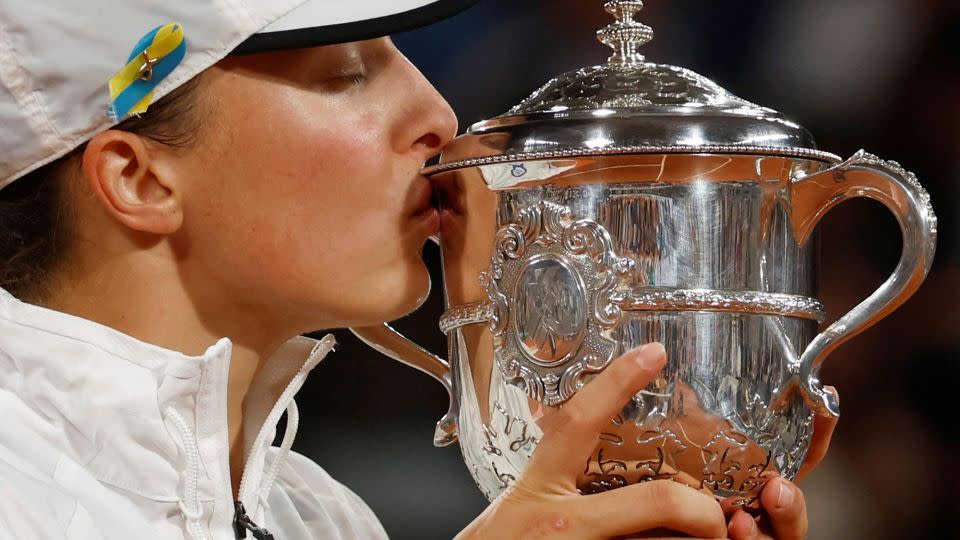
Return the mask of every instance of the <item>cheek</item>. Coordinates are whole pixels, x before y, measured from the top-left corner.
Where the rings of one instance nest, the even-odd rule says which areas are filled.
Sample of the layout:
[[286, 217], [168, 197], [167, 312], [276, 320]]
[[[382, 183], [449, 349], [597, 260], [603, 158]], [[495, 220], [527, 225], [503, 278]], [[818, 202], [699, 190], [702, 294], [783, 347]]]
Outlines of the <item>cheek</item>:
[[297, 114], [285, 121], [276, 121], [267, 129], [249, 130], [242, 145], [244, 149], [243, 170], [237, 173], [258, 185], [251, 188], [265, 194], [276, 192], [342, 196], [363, 189], [376, 175], [385, 172], [378, 170], [386, 145], [381, 128], [370, 118], [360, 115], [345, 115], [332, 111], [326, 114]]
[[329, 229], [333, 225], [349, 222], [346, 218], [369, 209], [383, 209], [382, 190], [376, 189], [378, 180], [389, 175], [388, 146], [383, 127], [376, 124], [376, 116], [359, 114], [343, 107], [309, 111], [303, 107], [280, 104], [258, 118], [247, 117], [239, 123], [237, 133], [232, 137], [230, 166], [224, 171], [235, 188], [231, 198], [238, 198], [240, 207], [254, 206], [257, 210], [248, 217], [260, 216], [260, 227], [271, 229], [280, 226], [313, 229]]
[[259, 214], [262, 226], [292, 248], [309, 250], [302, 256], [345, 258], [351, 251], [358, 252], [375, 236], [380, 236], [395, 208], [384, 189], [383, 183], [392, 173], [384, 142], [376, 125], [365, 118], [342, 117], [326, 121], [319, 119], [293, 126], [260, 144], [250, 152], [256, 162], [249, 170], [257, 171], [247, 180], [257, 185], [249, 186], [249, 193], [256, 193], [256, 203], [264, 206]]
[[324, 290], [364, 289], [382, 292], [406, 290], [415, 294], [424, 278], [416, 247], [402, 238], [403, 182], [410, 183], [395, 169], [386, 129], [378, 114], [359, 115], [348, 110], [307, 114], [297, 110], [282, 109], [267, 115], [252, 115], [237, 120], [238, 130], [216, 146], [223, 150], [205, 160], [211, 177], [210, 188], [202, 197], [210, 207], [205, 217], [206, 243], [212, 245], [205, 266], [221, 273], [221, 279], [231, 281], [234, 288], [257, 289], [263, 294], [303, 295], [312, 290], [321, 297]]

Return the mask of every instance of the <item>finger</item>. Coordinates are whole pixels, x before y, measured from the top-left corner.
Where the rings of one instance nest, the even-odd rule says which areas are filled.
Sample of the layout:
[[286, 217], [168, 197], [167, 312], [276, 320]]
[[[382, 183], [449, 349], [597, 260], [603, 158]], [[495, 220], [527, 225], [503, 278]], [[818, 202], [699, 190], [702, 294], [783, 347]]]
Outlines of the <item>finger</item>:
[[624, 536], [640, 537], [643, 531], [666, 530], [698, 538], [726, 538], [726, 521], [720, 506], [713, 497], [669, 480], [661, 480], [627, 486], [612, 491], [570, 499], [570, 514], [595, 538], [611, 538]]
[[730, 518], [736, 513], [744, 508], [743, 502], [745, 501], [740, 497], [728, 497], [730, 498], [723, 499], [719, 501], [720, 505], [726, 516]]
[[733, 515], [728, 524], [728, 537], [732, 540], [758, 540], [760, 536], [760, 530], [754, 518], [742, 510], [737, 510]]
[[661, 344], [653, 343], [629, 352], [616, 359], [601, 373], [581, 389], [559, 409], [555, 409], [539, 422], [545, 433], [531, 461], [527, 472], [549, 478], [566, 478], [572, 481], [572, 477], [583, 469], [595, 447], [600, 433], [622, 409], [633, 396], [654, 380], [666, 361], [665, 350]]
[[773, 538], [780, 540], [802, 540], [806, 536], [808, 528], [808, 521], [805, 500], [803, 494], [796, 486], [782, 478], [778, 477], [769, 482], [761, 495], [761, 504], [766, 512]]
[[[817, 414], [814, 423], [814, 433], [812, 442], [804, 462], [801, 467], [795, 479], [798, 482], [815, 469], [822, 461], [825, 457], [829, 448], [833, 434], [840, 418], [830, 415], [826, 416]], [[839, 395], [835, 387], [826, 387], [826, 390], [833, 393], [839, 401]]]

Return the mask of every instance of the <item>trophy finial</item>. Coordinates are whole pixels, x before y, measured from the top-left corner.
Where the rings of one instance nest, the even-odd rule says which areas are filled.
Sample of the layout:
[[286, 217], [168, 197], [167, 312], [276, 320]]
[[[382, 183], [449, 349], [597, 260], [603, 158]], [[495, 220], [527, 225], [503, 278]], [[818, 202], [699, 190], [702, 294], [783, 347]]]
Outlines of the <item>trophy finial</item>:
[[638, 52], [638, 48], [652, 40], [654, 35], [653, 29], [636, 21], [634, 17], [643, 7], [643, 2], [639, 0], [615, 0], [604, 3], [606, 11], [617, 18], [616, 22], [600, 30], [597, 34], [600, 41], [614, 50], [614, 54], [609, 59], [610, 64], [638, 64], [644, 62], [644, 56]]

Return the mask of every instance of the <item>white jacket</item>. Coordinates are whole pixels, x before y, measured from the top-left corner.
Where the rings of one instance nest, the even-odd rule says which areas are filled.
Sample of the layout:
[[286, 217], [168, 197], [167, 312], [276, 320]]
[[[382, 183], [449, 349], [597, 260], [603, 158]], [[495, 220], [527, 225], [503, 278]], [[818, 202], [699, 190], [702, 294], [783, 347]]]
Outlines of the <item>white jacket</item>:
[[[231, 350], [230, 340], [222, 339], [197, 358], [150, 345], [97, 323], [21, 302], [0, 289], [0, 537], [21, 540], [67, 539], [72, 540], [233, 539], [236, 513], [230, 478], [226, 399]], [[334, 346], [332, 335], [318, 341], [300, 337], [286, 344], [265, 367], [244, 405], [247, 458], [239, 495], [250, 519], [279, 540], [386, 539], [386, 534], [368, 506], [309, 459], [289, 450], [299, 422], [294, 397], [308, 374]], [[288, 425], [281, 447], [271, 447], [278, 421], [286, 410]]]

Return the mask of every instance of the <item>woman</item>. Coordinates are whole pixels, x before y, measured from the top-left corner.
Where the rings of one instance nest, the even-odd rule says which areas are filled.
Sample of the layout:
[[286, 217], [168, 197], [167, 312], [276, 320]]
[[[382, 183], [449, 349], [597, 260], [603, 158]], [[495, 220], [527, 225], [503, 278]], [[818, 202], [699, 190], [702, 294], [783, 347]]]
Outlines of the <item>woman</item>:
[[[0, 3], [0, 233], [0, 402], [5, 419], [0, 432], [0, 529], [12, 538], [383, 538], [386, 534], [366, 505], [308, 459], [289, 451], [299, 418], [293, 397], [312, 368], [334, 347], [330, 336], [318, 342], [295, 336], [320, 329], [370, 325], [400, 317], [418, 305], [429, 283], [419, 250], [440, 225], [427, 182], [418, 172], [457, 132], [453, 111], [383, 35], [452, 14], [469, 1], [384, 0], [362, 2], [272, 1], [46, 0], [42, 3]], [[652, 345], [625, 355], [544, 423], [545, 435], [529, 472], [462, 533], [462, 538], [605, 538], [670, 531], [701, 538], [802, 538], [806, 525], [803, 497], [791, 483], [773, 479], [762, 496], [765, 532], [743, 511], [728, 516], [711, 497], [672, 482], [649, 483], [589, 497], [577, 496], [572, 482], [604, 423], [637, 391], [653, 379], [665, 360], [662, 346]], [[279, 448], [272, 448], [275, 426], [285, 410], [289, 425]], [[832, 425], [823, 427], [811, 464], [822, 457]]]

